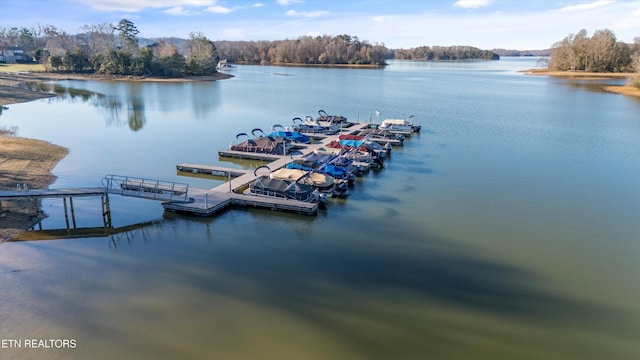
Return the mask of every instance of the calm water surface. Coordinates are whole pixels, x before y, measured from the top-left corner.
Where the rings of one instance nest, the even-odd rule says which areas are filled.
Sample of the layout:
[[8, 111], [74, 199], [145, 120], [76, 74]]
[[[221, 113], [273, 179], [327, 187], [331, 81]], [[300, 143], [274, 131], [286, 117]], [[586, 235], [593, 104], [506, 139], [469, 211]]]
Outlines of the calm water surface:
[[[70, 154], [53, 170], [59, 179], [52, 187], [99, 186], [104, 174], [118, 174], [184, 182], [207, 189], [221, 181], [179, 176], [174, 165], [185, 162], [252, 168], [259, 164], [218, 159], [217, 150], [227, 148], [237, 133], [291, 122], [291, 118], [315, 114], [319, 109], [365, 122], [414, 114], [424, 130], [393, 151], [385, 169], [359, 178], [349, 199], [333, 201], [316, 218], [259, 210], [230, 210], [211, 218], [195, 218], [163, 213], [161, 205], [152, 201], [110, 197], [114, 226], [144, 225], [116, 236], [0, 244], [0, 339], [76, 339], [76, 349], [0, 349], [1, 358], [56, 358], [383, 359], [398, 358], [625, 359], [640, 358], [640, 264], [640, 100], [601, 91], [603, 86], [621, 81], [579, 81], [527, 76], [517, 71], [534, 67], [536, 59], [506, 59], [495, 62], [443, 63], [393, 62], [383, 70], [319, 69], [240, 65], [228, 81], [181, 84], [65, 81], [47, 85], [61, 96], [12, 106], [0, 116], [2, 124], [18, 127], [19, 136], [39, 138], [70, 148]], [[74, 199], [77, 227], [101, 226], [100, 198]], [[44, 229], [65, 228], [61, 200], [45, 200], [42, 205], [49, 218], [42, 223]]]

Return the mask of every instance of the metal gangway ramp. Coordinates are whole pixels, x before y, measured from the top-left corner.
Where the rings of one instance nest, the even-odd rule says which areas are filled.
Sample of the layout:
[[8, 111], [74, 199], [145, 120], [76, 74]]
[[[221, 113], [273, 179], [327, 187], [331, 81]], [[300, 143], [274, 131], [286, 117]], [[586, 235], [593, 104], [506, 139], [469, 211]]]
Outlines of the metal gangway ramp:
[[164, 201], [188, 201], [188, 197], [189, 185], [185, 183], [174, 182], [117, 175], [106, 175], [102, 180], [102, 184], [108, 193], [113, 194]]

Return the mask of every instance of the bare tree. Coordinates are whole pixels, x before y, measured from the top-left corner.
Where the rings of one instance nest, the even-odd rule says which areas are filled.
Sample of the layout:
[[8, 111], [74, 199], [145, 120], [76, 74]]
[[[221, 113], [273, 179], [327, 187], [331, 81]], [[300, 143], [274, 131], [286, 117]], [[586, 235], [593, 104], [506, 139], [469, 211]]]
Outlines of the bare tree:
[[99, 23], [101, 24], [86, 25], [81, 28], [84, 32], [88, 55], [92, 57], [98, 54], [108, 54], [109, 51], [116, 49], [116, 40], [114, 27], [109, 23]]
[[[640, 52], [636, 52], [632, 57], [632, 66], [635, 72], [634, 75], [631, 76], [627, 82], [627, 86], [632, 86], [637, 88], [640, 89]], [[640, 42], [640, 38], [636, 38], [636, 43]]]
[[606, 29], [601, 30], [597, 30], [591, 38], [586, 52], [587, 62], [587, 66], [585, 66], [585, 71], [596, 72], [605, 72], [614, 70], [612, 65], [614, 54], [616, 50], [616, 38], [612, 31]]
[[587, 36], [586, 30], [582, 30], [576, 35], [570, 35], [553, 46], [549, 63], [549, 68], [553, 70], [566, 71], [613, 72], [624, 72], [629, 71], [631, 64], [631, 56], [640, 45], [630, 45], [617, 41], [615, 35], [611, 30], [603, 29], [595, 32], [591, 38]]
[[59, 29], [53, 26], [48, 26], [43, 28], [43, 33], [44, 31], [46, 41], [45, 43], [45, 47], [51, 55], [63, 56], [67, 51], [72, 51], [75, 49], [76, 45], [74, 37]]

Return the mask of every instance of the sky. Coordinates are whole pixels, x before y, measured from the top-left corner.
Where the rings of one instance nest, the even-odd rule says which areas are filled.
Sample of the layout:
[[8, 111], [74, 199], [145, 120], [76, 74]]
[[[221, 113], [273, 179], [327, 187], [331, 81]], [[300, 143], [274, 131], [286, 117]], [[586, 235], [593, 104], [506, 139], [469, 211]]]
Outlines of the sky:
[[443, 46], [466, 45], [486, 49], [540, 50], [549, 48], [569, 35], [584, 29], [591, 35], [597, 30], [606, 29], [612, 30], [618, 40], [630, 43], [640, 36], [640, 0], [442, 0], [13, 0], [0, 0], [0, 26], [6, 29], [52, 25], [71, 34], [81, 33], [83, 26], [107, 23], [115, 24], [122, 19], [131, 20], [140, 32], [138, 36], [147, 38], [168, 37], [188, 38], [191, 32], [201, 33], [211, 40], [279, 40], [310, 36], [347, 34], [372, 44], [381, 44], [392, 49], [425, 46]]

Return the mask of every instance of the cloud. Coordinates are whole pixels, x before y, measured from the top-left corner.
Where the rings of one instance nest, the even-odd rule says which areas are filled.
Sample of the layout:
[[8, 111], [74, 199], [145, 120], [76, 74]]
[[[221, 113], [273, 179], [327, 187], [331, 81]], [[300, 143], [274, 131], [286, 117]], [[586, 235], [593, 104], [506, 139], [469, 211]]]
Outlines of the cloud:
[[384, 16], [374, 16], [376, 17], [372, 17], [372, 21], [377, 22], [382, 22], [384, 21], [386, 17]]
[[454, 3], [454, 6], [462, 8], [474, 8], [472, 9], [483, 7], [490, 5], [493, 1], [494, 0], [459, 0]]
[[250, 6], [256, 8], [264, 7], [267, 5], [263, 3], [258, 2], [253, 4]]
[[219, 14], [227, 14], [233, 11], [233, 9], [218, 5], [214, 5], [216, 6], [212, 6], [205, 9], [206, 12], [216, 13]]
[[599, 8], [605, 7], [613, 2], [614, 1], [608, 0], [599, 0], [594, 2], [569, 6], [560, 9], [560, 11], [569, 11], [567, 12], [576, 11], [582, 11], [591, 10]]
[[189, 15], [193, 13], [185, 9], [181, 6], [177, 6], [167, 9], [165, 12], [166, 14], [179, 16], [182, 15]]
[[306, 12], [308, 11], [302, 11], [290, 10], [286, 12], [287, 17], [288, 16], [292, 16], [301, 17], [312, 18], [319, 17], [325, 15], [329, 13], [328, 11], [312, 11]]

